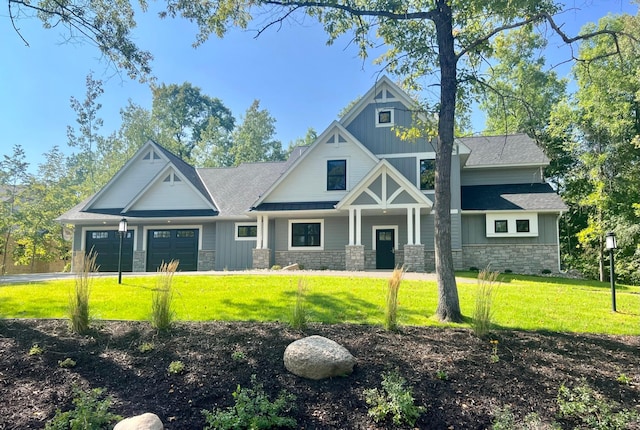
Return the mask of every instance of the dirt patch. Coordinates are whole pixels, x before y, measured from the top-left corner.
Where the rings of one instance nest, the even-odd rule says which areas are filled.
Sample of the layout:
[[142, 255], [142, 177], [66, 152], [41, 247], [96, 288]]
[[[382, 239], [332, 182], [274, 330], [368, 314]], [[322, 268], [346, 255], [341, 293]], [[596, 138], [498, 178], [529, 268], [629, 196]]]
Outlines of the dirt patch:
[[[167, 335], [157, 335], [145, 322], [98, 322], [91, 336], [70, 335], [65, 320], [2, 320], [0, 329], [0, 429], [42, 428], [58, 409], [70, 409], [73, 384], [86, 388], [104, 387], [115, 400], [113, 412], [126, 416], [149, 412], [158, 414], [168, 429], [199, 429], [205, 425], [201, 410], [229, 406], [234, 402], [231, 394], [238, 384], [248, 386], [253, 373], [272, 397], [284, 389], [296, 395], [296, 417], [299, 429], [374, 429], [393, 428], [390, 424], [375, 424], [368, 416], [362, 390], [380, 386], [382, 372], [395, 369], [413, 386], [416, 402], [427, 408], [415, 426], [421, 429], [484, 429], [490, 427], [496, 408], [509, 404], [518, 418], [534, 410], [546, 421], [551, 422], [557, 414], [556, 395], [561, 384], [576, 385], [583, 377], [589, 385], [610, 399], [637, 410], [640, 404], [640, 339], [635, 337], [499, 331], [490, 338], [497, 341], [497, 361], [493, 360], [490, 339], [479, 340], [469, 330], [404, 327], [400, 333], [388, 333], [377, 327], [354, 325], [314, 325], [304, 333], [291, 330], [285, 325], [273, 323], [181, 323]], [[283, 351], [290, 342], [312, 333], [326, 336], [345, 346], [358, 360], [352, 376], [321, 381], [304, 380], [288, 373], [283, 366]], [[170, 375], [166, 369], [173, 360], [181, 360], [187, 369], [182, 375]], [[72, 369], [59, 368], [58, 361], [72, 358], [78, 364]], [[28, 352], [35, 343], [43, 349], [43, 354], [30, 356]], [[139, 346], [146, 342], [153, 343], [153, 350], [141, 353]], [[623, 385], [616, 380], [623, 373], [632, 381]], [[439, 370], [446, 380], [435, 377]]]

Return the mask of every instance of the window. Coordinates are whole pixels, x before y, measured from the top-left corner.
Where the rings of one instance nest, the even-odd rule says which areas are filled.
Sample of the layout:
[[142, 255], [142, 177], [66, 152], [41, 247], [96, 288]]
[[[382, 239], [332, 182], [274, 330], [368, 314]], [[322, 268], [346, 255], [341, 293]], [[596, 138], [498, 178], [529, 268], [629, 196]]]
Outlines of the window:
[[495, 233], [507, 233], [508, 231], [508, 224], [507, 220], [495, 220], [494, 223], [494, 229]]
[[291, 247], [321, 247], [321, 222], [309, 222], [305, 223], [299, 222], [297, 223], [291, 223]]
[[109, 237], [109, 232], [105, 231], [95, 231], [91, 233], [92, 240], [93, 239], [108, 239]]
[[346, 190], [346, 160], [327, 160], [327, 190]]
[[153, 231], [153, 238], [156, 239], [162, 239], [171, 238], [171, 231], [167, 230], [157, 230]]
[[257, 224], [253, 223], [236, 223], [235, 226], [236, 226], [235, 239], [238, 240], [255, 240], [257, 237]]
[[376, 110], [376, 127], [389, 127], [394, 125], [394, 110], [390, 108], [381, 108]]
[[520, 219], [516, 220], [516, 231], [519, 233], [529, 233], [530, 231], [530, 220], [528, 219]]
[[176, 233], [176, 237], [179, 238], [194, 238], [195, 236], [195, 232], [192, 230], [178, 230]]
[[428, 159], [426, 160], [420, 160], [420, 190], [431, 190], [435, 188], [435, 160]]

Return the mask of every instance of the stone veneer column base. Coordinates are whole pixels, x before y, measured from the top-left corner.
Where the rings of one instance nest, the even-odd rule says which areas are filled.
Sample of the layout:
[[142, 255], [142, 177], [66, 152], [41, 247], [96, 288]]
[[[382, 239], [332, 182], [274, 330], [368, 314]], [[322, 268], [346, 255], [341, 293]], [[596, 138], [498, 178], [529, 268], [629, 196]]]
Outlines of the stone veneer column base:
[[365, 271], [365, 249], [364, 245], [345, 245], [345, 263], [347, 271]]
[[404, 265], [406, 271], [417, 272], [425, 272], [425, 258], [424, 245], [412, 245], [404, 244]]
[[253, 261], [252, 265], [253, 269], [268, 269], [271, 267], [270, 262], [270, 255], [271, 253], [270, 249], [256, 249], [254, 248], [252, 252]]
[[210, 271], [215, 270], [215, 250], [200, 250], [198, 254], [198, 271]]
[[145, 272], [146, 270], [146, 251], [134, 251], [133, 256], [132, 272]]

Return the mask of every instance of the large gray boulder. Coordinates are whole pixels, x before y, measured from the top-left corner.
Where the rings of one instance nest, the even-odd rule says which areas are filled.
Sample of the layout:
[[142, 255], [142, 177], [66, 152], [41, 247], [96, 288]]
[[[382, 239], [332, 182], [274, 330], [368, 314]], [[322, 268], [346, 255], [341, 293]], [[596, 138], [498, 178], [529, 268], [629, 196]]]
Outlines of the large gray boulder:
[[310, 379], [317, 380], [338, 376], [348, 375], [352, 373], [356, 360], [347, 349], [334, 341], [321, 336], [314, 335], [295, 341], [288, 345], [284, 353], [284, 364], [287, 370], [298, 376]]
[[113, 430], [163, 430], [164, 428], [163, 424], [157, 415], [150, 413], [146, 413], [144, 414], [124, 419], [116, 424]]

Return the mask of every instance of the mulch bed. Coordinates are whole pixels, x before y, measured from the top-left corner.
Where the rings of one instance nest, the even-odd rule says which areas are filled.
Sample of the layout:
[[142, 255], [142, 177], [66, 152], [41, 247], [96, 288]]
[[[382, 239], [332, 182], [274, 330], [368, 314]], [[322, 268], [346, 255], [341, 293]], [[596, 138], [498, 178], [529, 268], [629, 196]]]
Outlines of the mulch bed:
[[[584, 379], [590, 386], [608, 398], [640, 412], [640, 339], [636, 337], [499, 331], [487, 339], [478, 339], [469, 330], [425, 327], [403, 327], [400, 333], [387, 332], [378, 327], [354, 325], [312, 325], [304, 334], [277, 323], [228, 323], [224, 322], [180, 323], [169, 334], [159, 335], [144, 322], [96, 321], [91, 335], [80, 336], [69, 333], [66, 320], [1, 320], [0, 325], [0, 429], [42, 428], [58, 409], [71, 409], [72, 386], [91, 388], [102, 387], [114, 398], [113, 411], [125, 417], [151, 411], [161, 418], [167, 429], [200, 429], [206, 424], [200, 410], [233, 405], [232, 393], [238, 384], [248, 387], [252, 373], [273, 398], [283, 389], [297, 396], [295, 416], [299, 429], [372, 429], [395, 428], [389, 423], [375, 423], [368, 416], [362, 390], [380, 386], [382, 372], [397, 369], [412, 387], [416, 403], [427, 408], [414, 427], [422, 429], [485, 429], [490, 427], [496, 408], [509, 405], [518, 418], [535, 411], [547, 422], [555, 420], [557, 412], [556, 397], [561, 384], [574, 386]], [[290, 342], [312, 333], [325, 336], [345, 346], [358, 360], [352, 376], [320, 381], [304, 380], [287, 372], [283, 365], [283, 351]], [[182, 375], [170, 375], [166, 369], [173, 360], [181, 360], [187, 368]], [[72, 358], [78, 364], [72, 369], [60, 368], [58, 361]], [[30, 356], [28, 352], [35, 343], [44, 349], [43, 354]], [[155, 349], [141, 353], [139, 347], [143, 342], [153, 342]], [[492, 362], [492, 339], [497, 341], [498, 362]], [[625, 385], [616, 380], [623, 373], [632, 381]], [[448, 376], [446, 380], [435, 377], [439, 370]]]

